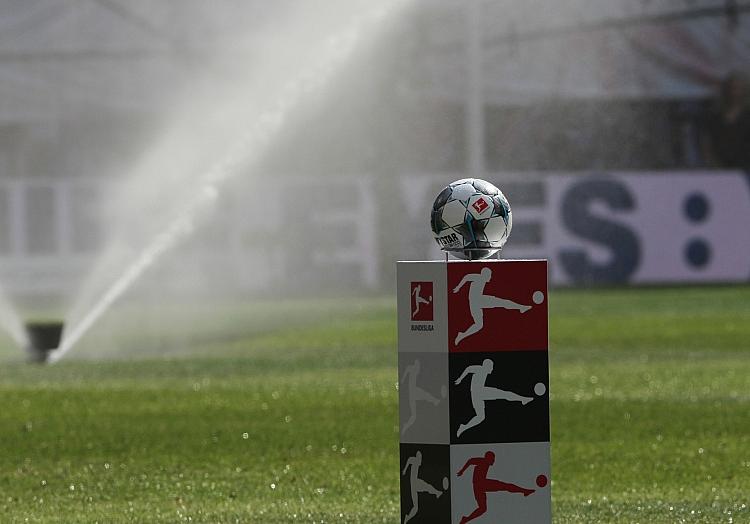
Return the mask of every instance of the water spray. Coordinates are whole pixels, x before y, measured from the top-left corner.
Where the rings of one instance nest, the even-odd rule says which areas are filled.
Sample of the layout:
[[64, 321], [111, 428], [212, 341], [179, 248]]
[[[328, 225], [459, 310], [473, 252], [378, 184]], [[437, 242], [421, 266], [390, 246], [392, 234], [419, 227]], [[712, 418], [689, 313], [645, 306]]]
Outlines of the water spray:
[[49, 362], [56, 362], [68, 352], [98, 319], [160, 257], [193, 232], [195, 222], [211, 209], [224, 183], [260, 157], [282, 129], [289, 116], [310, 96], [316, 94], [349, 59], [362, 39], [397, 7], [408, 5], [408, 0], [392, 0], [357, 18], [345, 29], [327, 40], [322, 59], [318, 60], [282, 89], [276, 101], [258, 115], [253, 126], [243, 133], [227, 153], [198, 179], [196, 194], [183, 205], [179, 213], [138, 253], [133, 261], [109, 286], [79, 320], [70, 326], [58, 349], [49, 354]]

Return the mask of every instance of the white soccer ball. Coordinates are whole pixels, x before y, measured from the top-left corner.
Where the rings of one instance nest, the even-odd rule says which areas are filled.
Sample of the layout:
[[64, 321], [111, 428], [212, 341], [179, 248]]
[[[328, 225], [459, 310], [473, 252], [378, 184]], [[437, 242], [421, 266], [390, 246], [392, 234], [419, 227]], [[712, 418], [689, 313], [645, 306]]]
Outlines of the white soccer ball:
[[438, 245], [458, 258], [466, 260], [475, 260], [489, 257], [501, 249], [507, 240], [512, 228], [512, 218], [511, 209], [507, 199], [499, 189], [491, 183], [478, 179], [463, 179], [452, 183], [442, 190], [435, 200], [431, 217], [431, 227]]

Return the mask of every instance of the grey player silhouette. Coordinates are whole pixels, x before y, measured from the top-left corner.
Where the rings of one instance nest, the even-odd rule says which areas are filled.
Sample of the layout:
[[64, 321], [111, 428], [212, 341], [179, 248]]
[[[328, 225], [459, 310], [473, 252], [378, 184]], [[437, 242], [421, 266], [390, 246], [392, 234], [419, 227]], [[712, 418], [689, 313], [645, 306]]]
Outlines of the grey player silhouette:
[[459, 385], [468, 375], [472, 375], [470, 384], [471, 400], [476, 415], [466, 423], [460, 424], [455, 437], [460, 437], [463, 432], [480, 424], [485, 420], [485, 402], [493, 400], [504, 400], [512, 402], [520, 402], [523, 406], [535, 399], [532, 397], [525, 397], [512, 392], [507, 391], [485, 385], [487, 379], [494, 369], [493, 361], [489, 359], [485, 359], [481, 365], [472, 365], [467, 367], [455, 382], [455, 385]]
[[[422, 464], [422, 455], [421, 451], [417, 451], [414, 457], [411, 457], [407, 460], [401, 475], [406, 475], [407, 469], [410, 469], [409, 483], [412, 502], [412, 508], [404, 518], [403, 524], [405, 524], [415, 516], [416, 516], [419, 510], [419, 493], [427, 493], [438, 498], [445, 492], [436, 488], [419, 478], [419, 470]], [[448, 481], [445, 477], [443, 480], [443, 486], [446, 491], [448, 488]]]
[[[407, 390], [410, 412], [410, 417], [403, 426], [401, 431], [402, 435], [415, 423], [417, 415], [417, 401], [426, 401], [436, 406], [440, 403], [439, 399], [417, 385], [417, 379], [421, 369], [421, 365], [419, 360], [415, 360], [413, 364], [407, 366], [399, 383], [403, 384], [408, 378]], [[448, 395], [445, 390], [440, 392], [444, 399]]]
[[412, 318], [416, 317], [418, 313], [420, 308], [420, 304], [429, 304], [432, 299], [431, 295], [427, 300], [420, 296], [421, 290], [421, 285], [416, 285], [413, 290], [412, 293], [415, 299], [415, 301], [412, 313]]
[[520, 311], [523, 314], [533, 306], [527, 305], [519, 304], [510, 300], [484, 294], [484, 289], [487, 283], [491, 280], [492, 272], [489, 267], [485, 267], [478, 273], [465, 275], [459, 284], [453, 289], [453, 293], [458, 293], [465, 284], [469, 283], [469, 292], [468, 296], [470, 311], [473, 320], [473, 324], [464, 332], [459, 332], [455, 339], [454, 343], [456, 346], [467, 337], [480, 331], [484, 326], [484, 309], [491, 308], [501, 308]]

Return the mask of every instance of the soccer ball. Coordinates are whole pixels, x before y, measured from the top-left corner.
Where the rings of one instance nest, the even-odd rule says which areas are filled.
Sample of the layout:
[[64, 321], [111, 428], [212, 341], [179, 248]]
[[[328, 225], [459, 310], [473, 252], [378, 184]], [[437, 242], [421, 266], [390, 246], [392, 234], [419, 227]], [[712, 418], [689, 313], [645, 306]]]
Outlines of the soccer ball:
[[508, 201], [501, 191], [491, 183], [478, 179], [463, 179], [452, 183], [442, 190], [435, 200], [431, 215], [431, 227], [438, 245], [458, 258], [466, 260], [475, 260], [489, 257], [501, 249], [507, 240], [512, 228], [512, 213]]

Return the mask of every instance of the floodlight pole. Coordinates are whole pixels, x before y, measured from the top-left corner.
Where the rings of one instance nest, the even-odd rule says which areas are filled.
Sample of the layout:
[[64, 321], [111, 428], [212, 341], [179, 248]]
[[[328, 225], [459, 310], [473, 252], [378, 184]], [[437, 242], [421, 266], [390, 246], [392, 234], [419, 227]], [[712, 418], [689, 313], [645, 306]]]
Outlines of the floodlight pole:
[[485, 134], [483, 84], [483, 61], [482, 0], [467, 0], [466, 4], [466, 48], [468, 73], [467, 77], [465, 119], [468, 164], [467, 169], [469, 177], [482, 178], [485, 172]]

